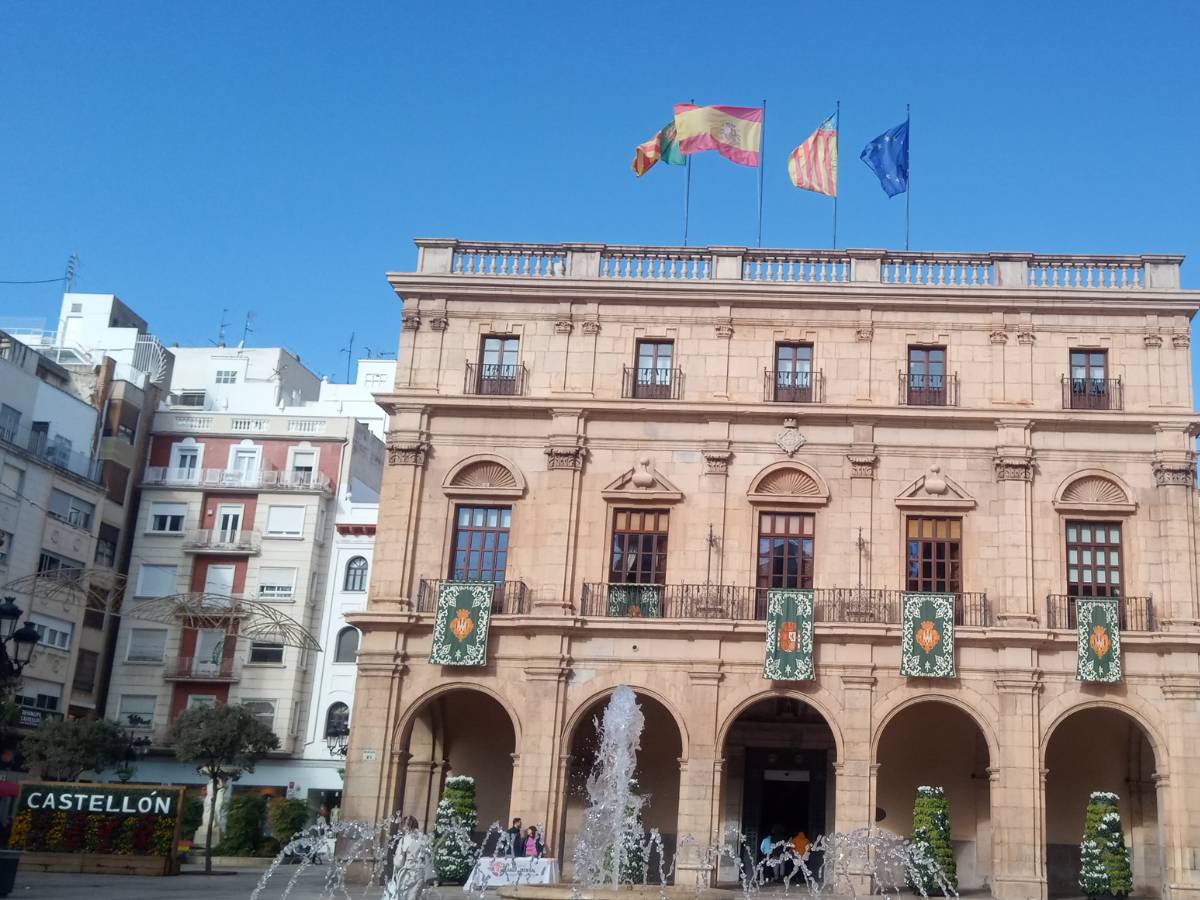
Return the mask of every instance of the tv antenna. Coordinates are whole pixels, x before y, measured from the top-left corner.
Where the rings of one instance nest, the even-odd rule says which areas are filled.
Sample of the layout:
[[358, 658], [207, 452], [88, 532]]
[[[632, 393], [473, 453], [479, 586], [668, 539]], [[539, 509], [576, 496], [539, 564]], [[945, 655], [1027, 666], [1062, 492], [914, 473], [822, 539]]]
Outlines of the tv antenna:
[[77, 252], [73, 252], [68, 259], [65, 272], [65, 289], [67, 293], [72, 292], [74, 280], [77, 273], [79, 262], [79, 256]]
[[248, 335], [253, 333], [253, 329], [250, 324], [256, 319], [256, 313], [252, 311], [248, 311], [245, 316], [242, 337], [240, 346], [244, 346]]
[[339, 352], [347, 354], [346, 379], [345, 383], [349, 384], [351, 380], [350, 374], [351, 372], [352, 356], [355, 337], [355, 333], [353, 331], [349, 338], [348, 346], [340, 349]]
[[215, 342], [210, 339], [210, 343], [214, 343], [218, 347], [224, 346], [225, 336], [225, 331], [229, 324], [226, 318], [229, 308], [222, 308], [217, 340]]

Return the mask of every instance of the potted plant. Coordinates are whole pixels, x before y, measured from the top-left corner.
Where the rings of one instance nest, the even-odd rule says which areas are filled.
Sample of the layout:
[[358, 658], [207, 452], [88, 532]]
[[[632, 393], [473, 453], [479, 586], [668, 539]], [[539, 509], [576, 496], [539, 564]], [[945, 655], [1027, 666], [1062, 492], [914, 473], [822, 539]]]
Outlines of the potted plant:
[[1132, 874], [1128, 851], [1125, 844], [1119, 808], [1119, 796], [1110, 792], [1092, 792], [1087, 807], [1083, 840], [1080, 845], [1081, 855], [1079, 886], [1082, 893], [1093, 900], [1107, 900], [1111, 898], [1127, 898], [1132, 889]]
[[917, 857], [909, 872], [910, 886], [923, 895], [944, 895], [957, 891], [958, 883], [951, 833], [948, 805], [943, 787], [937, 786], [919, 786], [914, 804], [912, 841]]

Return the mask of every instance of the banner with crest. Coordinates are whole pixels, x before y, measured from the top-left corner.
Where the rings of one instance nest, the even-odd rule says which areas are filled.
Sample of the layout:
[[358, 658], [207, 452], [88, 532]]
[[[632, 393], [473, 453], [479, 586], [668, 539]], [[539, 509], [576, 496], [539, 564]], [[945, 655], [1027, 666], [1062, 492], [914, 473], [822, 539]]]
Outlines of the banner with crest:
[[491, 582], [464, 582], [444, 581], [439, 584], [431, 652], [429, 659], [431, 664], [454, 666], [480, 666], [486, 663], [488, 633], [496, 584]]
[[607, 602], [607, 615], [617, 617], [638, 617], [657, 618], [662, 616], [662, 585], [647, 583], [613, 583], [608, 585]]
[[1077, 635], [1077, 680], [1085, 682], [1113, 683], [1123, 680], [1119, 621], [1121, 600], [1116, 598], [1078, 597], [1073, 599], [1075, 607]]
[[772, 680], [812, 680], [815, 676], [813, 650], [814, 592], [810, 589], [773, 589], [767, 591], [767, 609], [764, 678]]
[[902, 633], [901, 656], [901, 674], [908, 677], [949, 678], [956, 677], [955, 645], [955, 594], [904, 593], [901, 620]]

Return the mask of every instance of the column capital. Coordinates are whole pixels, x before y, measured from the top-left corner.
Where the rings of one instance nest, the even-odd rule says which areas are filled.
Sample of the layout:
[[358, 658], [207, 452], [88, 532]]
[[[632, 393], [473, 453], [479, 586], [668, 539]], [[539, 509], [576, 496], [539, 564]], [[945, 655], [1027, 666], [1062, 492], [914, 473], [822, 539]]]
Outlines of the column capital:
[[430, 442], [423, 437], [397, 432], [388, 432], [386, 442], [389, 466], [405, 465], [423, 468], [425, 464], [427, 454], [430, 448]]

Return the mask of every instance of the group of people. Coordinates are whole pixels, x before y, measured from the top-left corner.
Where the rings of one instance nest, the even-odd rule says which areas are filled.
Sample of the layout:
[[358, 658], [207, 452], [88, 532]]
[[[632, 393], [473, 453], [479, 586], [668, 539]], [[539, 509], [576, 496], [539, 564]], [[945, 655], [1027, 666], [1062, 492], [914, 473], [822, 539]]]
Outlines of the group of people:
[[782, 826], [777, 826], [762, 838], [759, 846], [761, 871], [763, 880], [768, 882], [781, 881], [793, 875], [798, 868], [797, 860], [804, 857], [809, 850], [810, 842], [805, 832], [801, 830], [789, 838], [785, 839]]
[[529, 826], [522, 834], [522, 820], [519, 816], [512, 820], [512, 826], [507, 830], [507, 853], [512, 856], [523, 857], [542, 857], [545, 853], [545, 848], [536, 826]]

